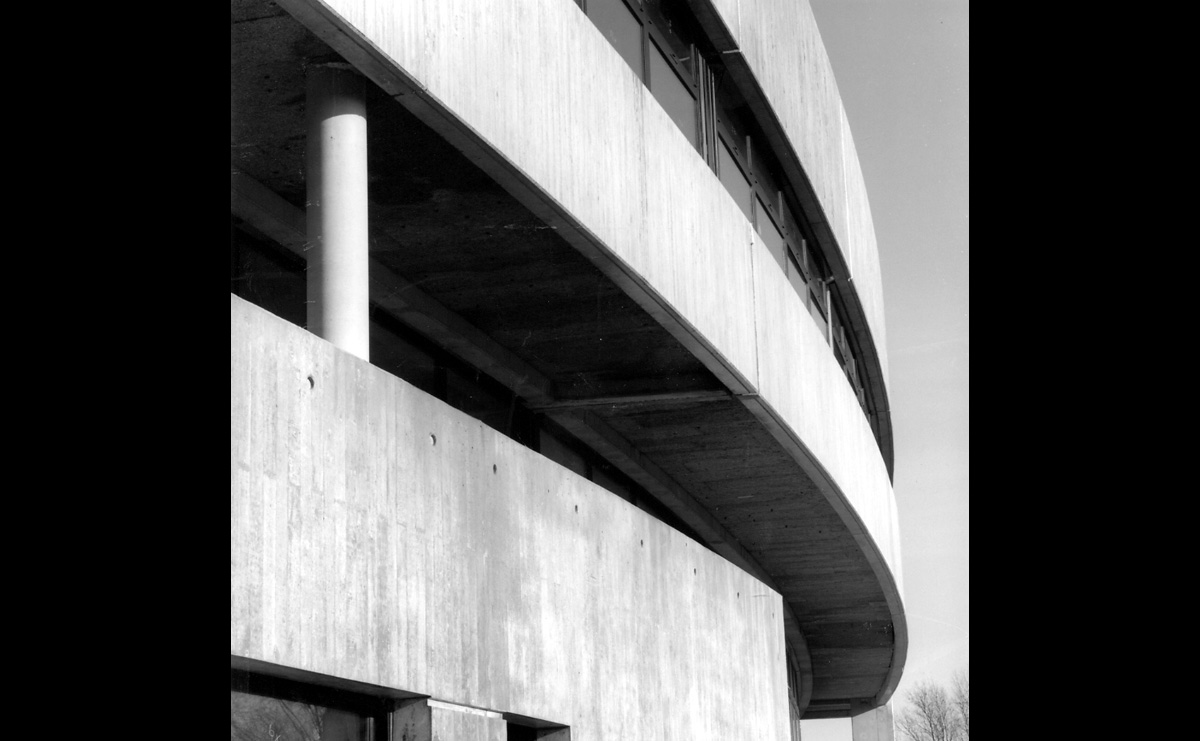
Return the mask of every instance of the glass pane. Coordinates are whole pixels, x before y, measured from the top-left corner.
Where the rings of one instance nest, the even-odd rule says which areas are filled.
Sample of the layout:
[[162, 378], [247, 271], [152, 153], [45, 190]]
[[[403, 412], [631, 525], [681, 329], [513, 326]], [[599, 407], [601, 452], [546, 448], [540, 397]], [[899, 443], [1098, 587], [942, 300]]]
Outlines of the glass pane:
[[621, 0], [587, 0], [587, 15], [641, 79], [645, 80], [642, 49], [642, 28], [637, 18]]
[[651, 44], [651, 55], [650, 86], [653, 94], [695, 148], [697, 144], [696, 125], [696, 103], [690, 91], [679, 78], [666, 58], [655, 44]]
[[695, 39], [691, 29], [694, 24], [689, 20], [687, 8], [680, 3], [661, 0], [645, 0], [643, 6], [655, 27], [662, 35], [668, 47], [666, 50], [673, 54], [678, 61], [688, 60], [691, 53], [691, 45]]
[[819, 305], [817, 297], [811, 294], [809, 306], [810, 313], [817, 324], [823, 337], [828, 341], [827, 323], [824, 315]]
[[761, 199], [757, 198], [757, 212], [756, 216], [757, 222], [756, 229], [771, 254], [781, 269], [786, 271], [787, 266], [786, 259], [786, 249], [783, 236], [775, 226], [768, 215], [766, 206]]
[[[780, 189], [774, 174], [774, 165], [770, 163], [771, 157], [762, 139], [755, 137], [752, 142], [753, 155], [752, 168], [754, 177], [757, 181], [760, 188], [771, 194], [777, 193]], [[772, 213], [777, 216], [776, 212]]]
[[803, 304], [807, 306], [808, 302], [808, 289], [801, 270], [793, 254], [789, 250], [788, 257], [788, 267], [787, 274], [789, 282], [800, 297]]
[[722, 139], [719, 154], [719, 162], [720, 180], [727, 190], [742, 209], [748, 220], [752, 219], [751, 200], [752, 191], [750, 184], [737, 165], [731, 152]]
[[289, 701], [249, 694], [231, 690], [231, 741], [368, 741], [369, 720], [358, 714], [317, 705]]

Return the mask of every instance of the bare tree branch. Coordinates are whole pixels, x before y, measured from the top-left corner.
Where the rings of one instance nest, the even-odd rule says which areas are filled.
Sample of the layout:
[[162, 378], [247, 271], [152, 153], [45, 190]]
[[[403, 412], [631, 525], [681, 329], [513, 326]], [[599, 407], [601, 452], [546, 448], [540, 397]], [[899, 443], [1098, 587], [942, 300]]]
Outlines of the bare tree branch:
[[954, 674], [952, 692], [953, 696], [952, 700], [961, 728], [963, 739], [969, 740], [969, 676], [961, 671]]
[[960, 719], [957, 707], [943, 687], [930, 682], [922, 682], [907, 694], [907, 699], [911, 707], [905, 709], [898, 718], [897, 725], [906, 736], [913, 741], [959, 741], [967, 738], [964, 726]]

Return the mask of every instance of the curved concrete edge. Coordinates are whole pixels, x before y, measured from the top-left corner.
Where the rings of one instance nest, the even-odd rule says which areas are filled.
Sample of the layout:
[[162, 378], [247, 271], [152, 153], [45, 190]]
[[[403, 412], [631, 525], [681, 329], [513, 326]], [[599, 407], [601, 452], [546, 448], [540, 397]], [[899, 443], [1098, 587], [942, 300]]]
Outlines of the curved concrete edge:
[[857, 150], [827, 54], [809, 4], [795, 0], [687, 0], [710, 38], [717, 44], [730, 73], [764, 128], [764, 133], [795, 189], [803, 210], [828, 261], [835, 281], [848, 285], [848, 324], [864, 354], [865, 381], [879, 414], [879, 442], [890, 474], [894, 466], [894, 446], [888, 392], [889, 376], [882, 286], [877, 242]]
[[896, 578], [888, 564], [889, 559], [880, 548], [861, 517], [827, 471], [769, 403], [757, 395], [744, 395], [739, 398], [746, 407], [793, 456], [820, 490], [826, 499], [845, 524], [870, 564], [882, 589], [890, 611], [895, 639], [892, 662], [886, 678], [874, 699], [874, 707], [886, 704], [898, 686], [907, 657], [908, 643], [907, 621], [903, 603], [901, 582]]
[[893, 573], [899, 576], [898, 532], [894, 524], [895, 507], [890, 478], [872, 432], [852, 390], [819, 329], [785, 276], [778, 271], [766, 245], [756, 239], [751, 249], [754, 266], [755, 329], [757, 337], [759, 375], [757, 395], [771, 408], [773, 418], [787, 429], [788, 436], [803, 444], [802, 457], [820, 462], [823, 478], [835, 483], [872, 534]]

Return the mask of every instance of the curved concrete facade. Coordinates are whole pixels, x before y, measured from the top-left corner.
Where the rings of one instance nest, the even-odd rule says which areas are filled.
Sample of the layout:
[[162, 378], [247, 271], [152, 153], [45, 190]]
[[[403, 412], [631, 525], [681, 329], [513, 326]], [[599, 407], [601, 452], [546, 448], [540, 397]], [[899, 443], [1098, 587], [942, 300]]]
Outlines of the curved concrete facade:
[[[601, 504], [621, 543], [652, 529], [660, 573], [651, 568], [637, 577], [659, 596], [654, 604], [626, 603], [614, 616], [601, 604], [611, 596], [583, 589], [563, 592], [573, 608], [550, 607], [526, 627], [558, 631], [549, 644], [531, 637], [537, 655], [513, 656], [513, 636], [506, 641], [485, 631], [480, 655], [536, 663], [507, 676], [520, 687], [477, 665], [456, 678], [414, 674], [396, 668], [413, 661], [395, 635], [367, 648], [367, 664], [350, 659], [362, 647], [342, 644], [347, 619], [359, 633], [376, 636], [404, 618], [405, 608], [362, 606], [324, 626], [259, 612], [257, 604], [269, 605], [270, 577], [243, 579], [235, 567], [232, 654], [592, 729], [577, 738], [616, 738], [653, 720], [648, 708], [623, 709], [619, 721], [593, 715], [595, 706], [572, 706], [557, 685], [569, 685], [574, 671], [635, 682], [610, 700], [670, 684], [599, 641], [586, 651], [603, 665], [553, 667], [552, 653], [589, 639], [569, 622], [574, 607], [625, 621], [631, 613], [658, 610], [664, 623], [720, 644], [722, 630], [732, 630], [739, 650], [779, 665], [758, 678], [730, 678], [751, 688], [731, 693], [703, 682], [690, 696], [664, 698], [664, 704], [698, 718], [687, 709], [717, 702], [703, 715], [719, 724], [699, 731], [685, 721], [633, 735], [647, 738], [786, 738], [776, 718], [787, 697], [782, 622], [804, 686], [797, 689], [801, 713], [811, 702], [826, 716], [850, 715], [887, 702], [898, 683], [907, 651], [896, 506], [889, 472], [890, 424], [884, 402], [884, 451], [826, 338], [755, 229], [696, 149], [620, 55], [572, 0], [280, 0], [279, 5], [402, 106], [447, 139], [620, 289], [719, 380], [728, 400], [799, 472], [782, 487], [812, 492], [852, 549], [844, 563], [793, 551], [770, 528], [701, 513], [717, 522], [705, 540], [749, 575], [705, 550], [704, 561], [723, 589], [746, 581], [746, 590], [770, 597], [767, 614], [736, 612], [736, 602], [715, 607], [720, 614], [677, 616], [666, 604], [705, 596], [682, 589], [666, 573], [692, 564], [686, 538], [657, 530], [614, 504]], [[757, 96], [770, 103], [764, 127], [791, 178], [788, 162], [799, 162], [796, 189], [813, 194], [816, 206], [804, 207], [851, 308], [846, 327], [869, 345], [867, 373], [879, 382], [886, 403], [886, 358], [880, 269], [869, 206], [852, 138], [821, 40], [807, 2], [793, 0], [688, 0], [715, 43], [745, 65], [739, 79], [752, 103]], [[473, 450], [505, 449], [498, 459], [517, 461], [536, 488], [563, 499], [602, 502], [590, 483], [545, 466], [534, 455], [374, 377], [366, 363], [352, 370], [345, 360], [234, 304], [234, 323], [254, 324], [237, 343], [258, 335], [289, 346], [287, 376], [303, 377], [305, 363], [346, 365], [336, 373], [347, 385], [366, 383], [411, 414], [454, 428], [456, 444]], [[237, 556], [255, 571], [264, 555], [291, 547], [307, 555], [336, 553], [333, 532], [317, 532], [325, 540], [313, 552], [302, 538], [291, 545], [274, 543], [287, 529], [245, 527], [265, 515], [257, 508], [286, 506], [255, 494], [291, 472], [287, 460], [255, 479], [238, 477], [245, 458], [259, 459], [265, 453], [235, 451], [233, 516]], [[430, 512], [387, 527], [439, 527], [447, 530], [430, 539], [452, 561], [476, 558], [472, 543], [485, 543], [475, 525]], [[867, 584], [855, 596], [822, 598], [797, 572], [842, 569]], [[684, 652], [688, 659], [666, 669], [674, 677], [714, 670], [699, 655], [703, 646], [660, 644], [661, 638], [638, 638], [632, 650]], [[395, 555], [374, 550], [395, 533], [378, 532], [358, 568], [393, 570], [377, 575], [380, 588], [394, 583]], [[531, 521], [539, 539], [565, 527], [564, 548], [600, 547], [564, 522]], [[529, 583], [543, 586], [587, 577], [586, 553], [569, 556], [562, 572]], [[464, 634], [425, 635], [453, 664], [475, 661], [457, 642]], [[285, 588], [290, 600], [316, 598], [322, 584], [342, 584], [335, 572]], [[395, 419], [366, 421], [359, 432], [380, 456], [388, 457], [373, 427]], [[355, 465], [367, 482], [407, 475], [403, 471]], [[477, 609], [464, 594], [436, 598], [450, 612]], [[454, 471], [421, 471], [425, 481], [453, 489]], [[251, 353], [233, 365], [267, 375], [267, 360]], [[417, 589], [438, 589], [425, 566], [412, 570]], [[324, 505], [302, 497], [300, 506], [319, 520]], [[516, 507], [535, 507], [506, 485], [504, 495]], [[726, 507], [695, 493], [697, 511]], [[253, 405], [254, 390], [235, 403], [235, 417]], [[450, 576], [466, 585], [495, 569]], [[457, 491], [478, 493], [485, 482], [462, 482]], [[294, 646], [317, 645], [297, 664]], [[368, 498], [334, 507], [373, 508]], [[799, 514], [773, 515], [785, 528]], [[533, 557], [529, 568], [540, 568], [551, 555]], [[753, 712], [767, 719], [736, 727]], [[667, 473], [684, 484], [684, 465]], [[769, 697], [758, 711], [742, 706]]]
[[693, 0], [692, 5], [712, 8], [730, 37], [723, 50], [743, 58], [770, 105], [817, 196], [836, 245], [846, 263], [860, 301], [886, 378], [887, 363], [881, 277], [874, 229], [858, 157], [830, 63], [808, 0]]
[[[898, 543], [891, 483], [867, 424], [824, 344], [795, 305], [776, 285], [784, 276], [754, 267], [771, 259], [754, 246], [755, 232], [715, 176], [624, 61], [572, 2], [500, 2], [483, 14], [471, 0], [433, 0], [381, 6], [361, 0], [334, 0], [324, 4], [351, 32], [331, 44], [347, 57], [371, 55], [373, 81], [397, 95], [416, 91], [513, 167], [538, 192], [532, 205], [580, 249], [605, 251], [598, 260], [649, 304], [647, 308], [679, 324], [684, 343], [701, 343], [711, 354], [713, 368], [738, 393], [760, 395], [822, 466], [865, 524], [894, 578], [899, 581]], [[861, 175], [833, 77], [808, 4], [780, 1], [723, 6], [751, 59], [795, 48], [794, 63], [765, 66], [764, 88], [779, 98], [778, 108], [826, 208], [856, 271], [855, 292], [872, 311], [874, 337], [883, 340], [882, 295], [874, 236]], [[795, 384], [797, 361], [818, 372]], [[800, 87], [784, 84], [793, 68], [806, 74]], [[805, 107], [799, 101], [815, 92], [819, 103]], [[755, 302], [760, 290], [775, 300]], [[777, 359], [768, 367], [759, 367], [764, 356]]]

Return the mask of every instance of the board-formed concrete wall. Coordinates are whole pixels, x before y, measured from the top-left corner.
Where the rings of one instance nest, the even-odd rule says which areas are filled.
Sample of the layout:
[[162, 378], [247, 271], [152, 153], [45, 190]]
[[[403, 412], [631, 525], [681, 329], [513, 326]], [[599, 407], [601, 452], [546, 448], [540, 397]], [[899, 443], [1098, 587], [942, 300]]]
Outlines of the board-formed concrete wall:
[[[755, 297], [757, 318], [760, 397], [770, 412], [778, 416], [837, 486], [842, 496], [831, 496], [831, 502], [858, 538], [869, 538], [879, 550], [880, 563], [867, 548], [866, 552], [882, 581], [891, 578], [895, 584], [894, 599], [902, 593], [899, 520], [890, 480], [874, 436], [828, 344], [797, 295], [760, 242], [755, 244]], [[841, 499], [853, 509], [850, 513], [837, 499]], [[822, 475], [809, 471], [820, 484]]]
[[[640, 80], [587, 17], [570, 0], [495, 0], [482, 12], [475, 0], [413, 0], [399, 4], [370, 0], [283, 0], [280, 4], [317, 29], [334, 48], [372, 76], [375, 82], [421, 113], [432, 107], [528, 181], [566, 217], [551, 220], [562, 236], [585, 249], [600, 250], [597, 262], [657, 316], [688, 346], [711, 355], [710, 369], [788, 428], [787, 433], [832, 481], [823, 489], [854, 530], [899, 615], [899, 547], [890, 477], [866, 420], [834, 358], [738, 206]], [[849, 231], [848, 203], [866, 205], [860, 178], [848, 177], [847, 161], [858, 171], [828, 61], [807, 4], [765, 0], [739, 7], [736, 0], [725, 0], [717, 5], [741, 9], [730, 29], [746, 38], [746, 55], [751, 61], [777, 49], [792, 61], [764, 72], [763, 84], [777, 104], [798, 149], [808, 155], [819, 190]], [[854, 221], [869, 237], [844, 243], [866, 245], [849, 263], [871, 265], [857, 290], [878, 293], [878, 269], [868, 211]], [[874, 337], [882, 342], [882, 315]], [[794, 39], [773, 25], [794, 30]]]
[[808, 0], [693, 0], [693, 4], [710, 4], [720, 16], [783, 127], [820, 202], [837, 243], [847, 263], [871, 331], [886, 380], [887, 358], [881, 279], [875, 233], [859, 160], [832, 68]]
[[431, 696], [435, 699], [567, 724], [574, 739], [788, 739], [782, 598], [753, 577], [619, 498], [387, 373], [231, 295], [231, 655]]

